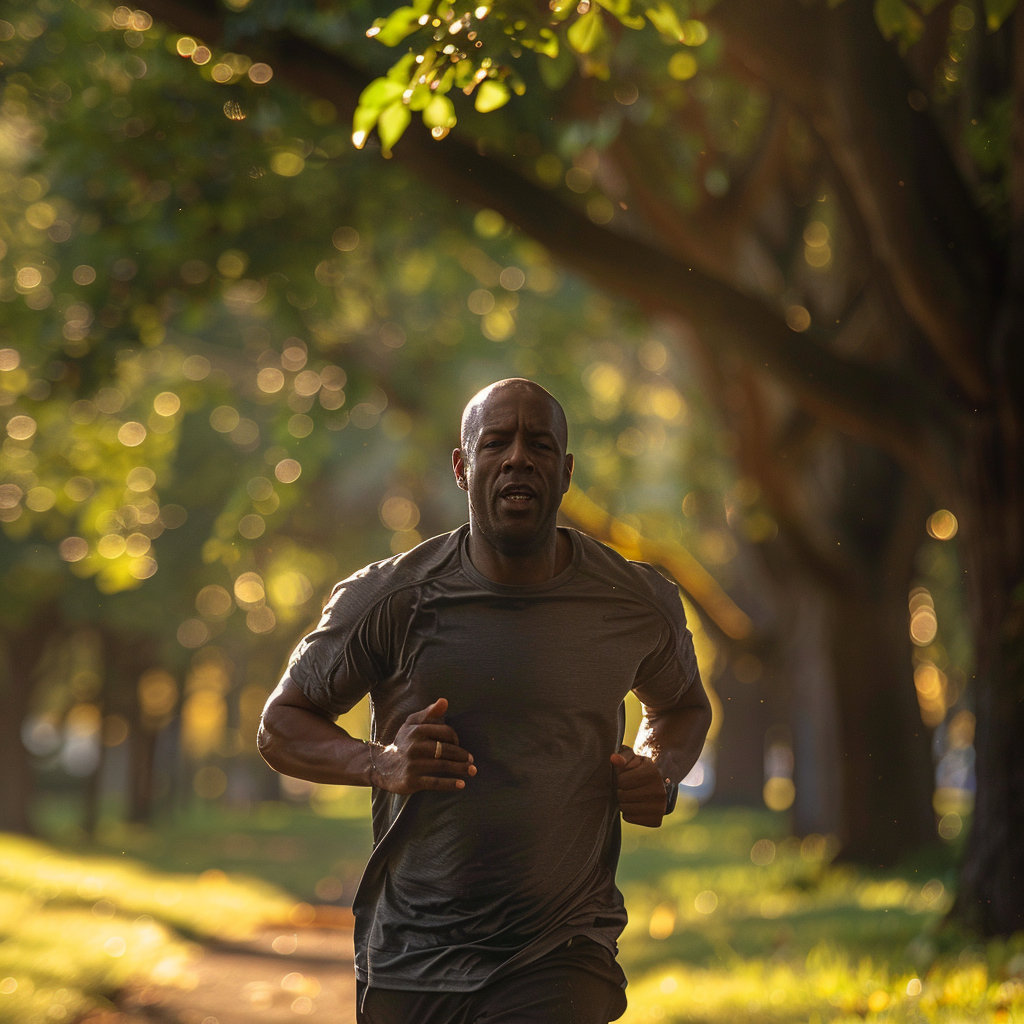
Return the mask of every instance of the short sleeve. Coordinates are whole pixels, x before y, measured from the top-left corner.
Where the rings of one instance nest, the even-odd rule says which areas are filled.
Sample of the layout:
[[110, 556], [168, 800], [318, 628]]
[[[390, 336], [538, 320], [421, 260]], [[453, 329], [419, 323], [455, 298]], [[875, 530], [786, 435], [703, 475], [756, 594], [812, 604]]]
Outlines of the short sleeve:
[[337, 585], [325, 606], [318, 626], [300, 642], [291, 656], [286, 673], [313, 703], [334, 715], [341, 715], [355, 706], [384, 675], [382, 667], [386, 654], [385, 602], [369, 600], [358, 575]]
[[685, 613], [676, 587], [653, 569], [645, 566], [657, 579], [653, 586], [660, 623], [660, 637], [654, 650], [641, 662], [636, 675], [633, 691], [645, 706], [655, 709], [673, 706], [699, 676], [692, 635], [686, 623]]

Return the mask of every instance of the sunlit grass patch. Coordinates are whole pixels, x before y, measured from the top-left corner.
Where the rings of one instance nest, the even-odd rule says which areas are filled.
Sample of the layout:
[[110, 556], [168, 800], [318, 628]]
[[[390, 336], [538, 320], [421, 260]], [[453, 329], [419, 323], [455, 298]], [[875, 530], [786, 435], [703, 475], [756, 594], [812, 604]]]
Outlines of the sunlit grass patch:
[[625, 836], [621, 881], [631, 920], [622, 938], [623, 958], [629, 965], [654, 967], [662, 960], [685, 960], [697, 966], [711, 966], [727, 958], [788, 955], [803, 957], [822, 942], [837, 943], [851, 955], [903, 956], [908, 944], [934, 926], [951, 904], [945, 879], [924, 875], [920, 880], [894, 876], [875, 880], [849, 867], [831, 864], [836, 845], [823, 837], [792, 838], [779, 835], [780, 823], [774, 816], [749, 812], [704, 813], [694, 822], [674, 822], [651, 834], [632, 829]]
[[793, 1021], [840, 1023], [867, 1020], [953, 1024], [970, 1021], [1024, 1021], [1024, 983], [1018, 978], [998, 979], [985, 963], [936, 962], [922, 977], [914, 970], [891, 971], [888, 965], [867, 959], [855, 961], [834, 947], [822, 945], [811, 952], [804, 962], [774, 962], [770, 960], [737, 960], [727, 967], [707, 970], [677, 963], [663, 966], [629, 987], [630, 1006], [621, 1024], [691, 1024], [741, 1020], [754, 1024], [778, 1024]]
[[229, 877], [223, 871], [209, 870], [199, 875], [166, 875], [124, 858], [69, 855], [30, 839], [6, 835], [0, 841], [0, 885], [23, 892], [45, 903], [96, 907], [107, 903], [112, 911], [127, 915], [149, 915], [191, 935], [224, 938], [243, 938], [268, 921], [287, 922], [295, 910], [295, 901], [269, 884], [255, 879]]
[[1024, 1021], [1024, 942], [971, 947], [968, 938], [940, 925], [951, 904], [950, 865], [907, 869], [880, 878], [831, 862], [836, 847], [821, 836], [799, 840], [782, 835], [780, 820], [773, 815], [739, 812], [702, 812], [694, 822], [673, 821], [657, 832], [625, 828], [622, 878], [631, 920], [621, 939], [621, 958], [630, 977], [629, 1007], [622, 1024], [715, 1024], [740, 1020], [753, 1024], [772, 1024], [877, 1021], [910, 1022]]
[[193, 951], [175, 930], [200, 937], [242, 938], [264, 924], [299, 920], [309, 910], [265, 882], [229, 878], [221, 872], [208, 871], [198, 876], [163, 874], [122, 858], [73, 856], [31, 839], [0, 835], [0, 1023], [5, 1024], [50, 1024], [54, 1021], [75, 1020], [92, 1007], [104, 1005], [111, 996], [132, 981], [188, 986], [196, 983], [189, 964]]
[[0, 887], [0, 1021], [16, 1024], [70, 1020], [99, 1004], [134, 978], [147, 978], [163, 984], [188, 984], [190, 951], [170, 930], [145, 914], [132, 919], [101, 908], [100, 912], [83, 907], [48, 905], [41, 897]]

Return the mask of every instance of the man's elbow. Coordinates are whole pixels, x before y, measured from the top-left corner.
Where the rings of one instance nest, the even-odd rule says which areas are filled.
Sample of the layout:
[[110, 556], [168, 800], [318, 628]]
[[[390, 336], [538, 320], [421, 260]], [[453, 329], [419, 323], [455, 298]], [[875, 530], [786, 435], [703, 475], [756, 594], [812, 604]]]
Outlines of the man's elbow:
[[281, 771], [279, 759], [279, 739], [268, 719], [271, 715], [265, 711], [261, 718], [257, 733], [256, 742], [258, 751], [269, 766], [276, 771]]

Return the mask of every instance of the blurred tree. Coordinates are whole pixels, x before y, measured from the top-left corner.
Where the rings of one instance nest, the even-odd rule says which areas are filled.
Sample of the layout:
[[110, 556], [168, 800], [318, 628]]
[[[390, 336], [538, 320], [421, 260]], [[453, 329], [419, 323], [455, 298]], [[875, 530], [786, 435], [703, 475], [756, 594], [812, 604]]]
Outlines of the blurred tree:
[[[225, 16], [179, 0], [158, 0], [150, 9], [185, 33], [260, 53], [274, 73], [354, 114], [354, 141], [362, 146], [376, 124], [382, 145], [442, 189], [500, 212], [597, 283], [654, 311], [687, 319], [717, 359], [727, 349], [781, 382], [806, 414], [888, 454], [959, 518], [977, 661], [979, 797], [960, 898], [963, 913], [987, 931], [1008, 932], [1024, 923], [1024, 793], [1018, 785], [1022, 704], [1015, 689], [1022, 648], [1019, 424], [1021, 281], [1020, 73], [1024, 31], [1010, 4], [915, 6], [907, 3], [771, 4], [724, 0], [694, 19], [684, 3], [634, 10], [629, 3], [474, 6], [424, 3], [381, 15], [370, 34], [412, 50], [367, 90], [374, 55], [355, 39], [362, 8], [232, 3]], [[565, 84], [577, 62], [589, 78], [566, 91], [557, 126], [546, 119], [539, 83]], [[445, 136], [458, 116], [475, 145], [450, 137], [439, 145], [409, 122], [415, 108], [437, 139]], [[494, 119], [494, 128], [444, 102], [455, 87], [475, 94], [475, 111]], [[669, 168], [667, 187], [648, 188], [648, 168]], [[650, 57], [660, 36], [674, 46], [669, 59]], [[874, 630], [875, 620], [856, 613], [851, 620]], [[772, 238], [787, 258], [770, 258]], [[527, 85], [524, 101], [506, 102]]]

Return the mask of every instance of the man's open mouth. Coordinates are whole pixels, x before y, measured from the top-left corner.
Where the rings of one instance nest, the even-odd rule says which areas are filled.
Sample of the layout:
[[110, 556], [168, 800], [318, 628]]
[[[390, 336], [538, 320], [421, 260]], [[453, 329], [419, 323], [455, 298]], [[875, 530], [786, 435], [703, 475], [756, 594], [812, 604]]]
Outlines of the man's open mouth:
[[511, 503], [525, 505], [536, 498], [536, 492], [530, 487], [519, 485], [509, 485], [500, 492], [499, 497]]

